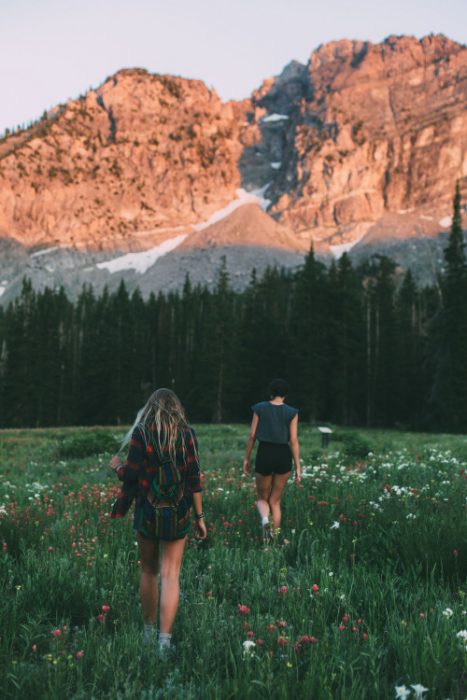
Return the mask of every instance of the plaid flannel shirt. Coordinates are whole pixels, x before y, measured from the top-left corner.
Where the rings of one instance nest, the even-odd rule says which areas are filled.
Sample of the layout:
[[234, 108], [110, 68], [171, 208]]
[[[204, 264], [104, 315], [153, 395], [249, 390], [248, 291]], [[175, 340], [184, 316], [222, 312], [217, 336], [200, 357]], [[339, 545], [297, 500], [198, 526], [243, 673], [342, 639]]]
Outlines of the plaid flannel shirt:
[[[145, 442], [141, 429], [137, 426], [132, 434], [126, 463], [116, 470], [118, 477], [122, 484], [112, 509], [111, 518], [121, 518], [127, 513], [136, 498], [146, 496], [149, 490], [150, 484], [158, 466], [161, 462], [161, 457], [167, 459], [167, 453], [160, 455], [149, 441]], [[180, 440], [176, 450], [176, 464], [184, 482], [184, 496], [191, 499], [191, 494], [202, 491], [200, 466], [198, 459], [198, 448], [196, 436], [192, 428], [187, 428], [184, 435], [185, 443], [185, 455]]]

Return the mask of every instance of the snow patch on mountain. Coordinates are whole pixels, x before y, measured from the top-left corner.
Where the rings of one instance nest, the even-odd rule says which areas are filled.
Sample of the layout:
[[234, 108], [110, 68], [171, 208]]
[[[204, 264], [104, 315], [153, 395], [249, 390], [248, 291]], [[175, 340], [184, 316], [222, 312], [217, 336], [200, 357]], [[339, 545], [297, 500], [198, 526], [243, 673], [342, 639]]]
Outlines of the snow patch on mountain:
[[249, 192], [242, 188], [236, 189], [237, 198], [224, 207], [214, 212], [208, 220], [199, 224], [194, 225], [194, 231], [200, 231], [225, 218], [231, 214], [237, 208], [246, 204], [257, 204], [263, 209], [270, 205], [270, 200], [265, 199], [264, 195], [270, 184], [269, 182], [267, 185], [262, 188]]
[[264, 123], [281, 121], [282, 120], [288, 120], [289, 116], [281, 114], [275, 113], [273, 113], [262, 119], [263, 124]]
[[166, 241], [146, 251], [125, 254], [114, 259], [97, 264], [97, 268], [102, 269], [107, 269], [111, 274], [125, 270], [135, 270], [138, 274], [143, 274], [161, 257], [176, 248], [186, 238], [187, 234], [182, 234]]
[[61, 247], [57, 246], [52, 246], [54, 247], [49, 247], [38, 251], [30, 255], [31, 258], [35, 258], [49, 253], [59, 249]]
[[263, 211], [266, 211], [270, 204], [272, 200], [265, 198], [264, 194], [265, 195], [268, 189], [271, 184], [271, 181], [261, 188], [252, 191], [251, 194], [255, 196], [259, 205]]

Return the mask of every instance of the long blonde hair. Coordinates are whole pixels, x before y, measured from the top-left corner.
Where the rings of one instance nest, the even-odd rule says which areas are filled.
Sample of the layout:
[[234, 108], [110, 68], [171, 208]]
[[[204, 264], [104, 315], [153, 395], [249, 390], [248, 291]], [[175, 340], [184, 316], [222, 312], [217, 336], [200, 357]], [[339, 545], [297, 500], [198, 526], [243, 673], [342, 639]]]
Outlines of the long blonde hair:
[[122, 449], [129, 444], [134, 429], [139, 427], [146, 445], [150, 442], [162, 457], [163, 452], [168, 452], [171, 459], [175, 460], [177, 443], [180, 439], [184, 455], [186, 450], [185, 437], [186, 430], [192, 431], [188, 424], [182, 404], [174, 392], [166, 388], [159, 388], [151, 394], [146, 403], [139, 411], [132, 426], [122, 441]]

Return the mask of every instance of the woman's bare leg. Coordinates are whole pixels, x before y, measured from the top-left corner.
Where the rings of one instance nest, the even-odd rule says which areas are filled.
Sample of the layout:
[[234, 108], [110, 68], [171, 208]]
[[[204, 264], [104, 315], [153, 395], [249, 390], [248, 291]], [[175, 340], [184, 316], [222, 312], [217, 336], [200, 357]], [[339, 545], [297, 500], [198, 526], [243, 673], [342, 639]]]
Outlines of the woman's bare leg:
[[271, 511], [274, 530], [279, 530], [281, 523], [281, 505], [280, 507], [281, 495], [290, 476], [290, 471], [285, 474], [275, 474], [272, 479], [272, 487], [269, 498], [269, 504]]
[[144, 622], [148, 624], [156, 623], [158, 602], [158, 579], [157, 581], [159, 566], [159, 542], [156, 540], [152, 540], [142, 537], [138, 532], [137, 537], [141, 564], [140, 593]]
[[256, 472], [256, 481], [257, 501], [256, 505], [261, 518], [269, 517], [270, 511], [269, 500], [272, 487], [272, 475], [265, 476]]
[[179, 579], [182, 561], [183, 553], [186, 541], [186, 537], [182, 539], [163, 543], [163, 552], [161, 568], [161, 589], [160, 612], [160, 633], [171, 633], [177, 610], [179, 601]]

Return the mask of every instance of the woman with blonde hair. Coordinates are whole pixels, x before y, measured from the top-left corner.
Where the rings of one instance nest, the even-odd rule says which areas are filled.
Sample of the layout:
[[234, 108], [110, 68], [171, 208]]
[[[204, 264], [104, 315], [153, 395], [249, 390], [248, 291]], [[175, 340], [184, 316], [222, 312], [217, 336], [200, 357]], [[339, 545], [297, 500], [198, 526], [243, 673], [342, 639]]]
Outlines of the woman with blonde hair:
[[116, 454], [109, 464], [123, 484], [112, 512], [112, 518], [120, 518], [129, 510], [132, 500], [136, 499], [133, 528], [136, 530], [141, 564], [140, 593], [144, 622], [144, 645], [151, 643], [156, 622], [159, 598], [158, 577], [160, 572], [160, 618], [159, 649], [165, 649], [171, 646], [172, 629], [179, 603], [179, 578], [183, 554], [190, 523], [191, 507], [195, 512], [195, 537], [205, 539], [207, 534], [202, 505], [200, 469], [196, 436], [186, 419], [183, 407], [175, 393], [169, 389], [161, 388], [153, 393], [138, 414], [132, 427], [122, 442], [130, 448], [124, 464]]
[[[269, 386], [270, 400], [257, 403], [252, 406], [253, 416], [242, 469], [245, 475], [250, 475], [250, 457], [255, 441], [259, 442], [255, 463], [255, 473], [257, 497], [256, 505], [261, 519], [264, 543], [268, 542], [273, 535], [280, 533], [281, 519], [281, 496], [292, 471], [292, 457], [295, 465], [295, 483], [301, 482], [301, 468], [299, 456], [298, 427], [298, 409], [285, 404], [285, 397], [289, 390], [289, 385], [283, 379], [274, 379]], [[270, 515], [272, 519], [273, 530], [271, 531]]]

